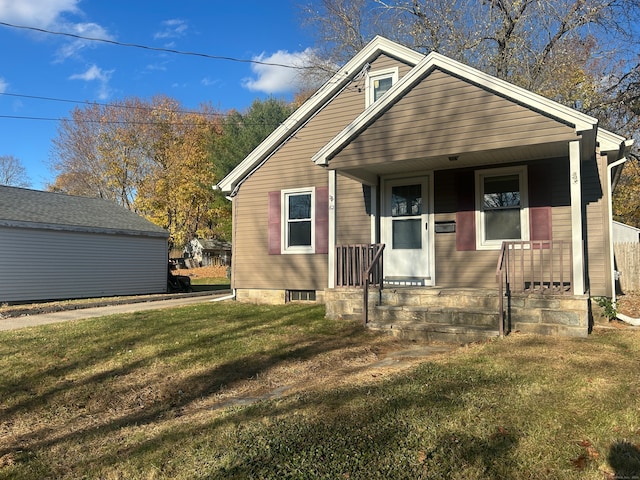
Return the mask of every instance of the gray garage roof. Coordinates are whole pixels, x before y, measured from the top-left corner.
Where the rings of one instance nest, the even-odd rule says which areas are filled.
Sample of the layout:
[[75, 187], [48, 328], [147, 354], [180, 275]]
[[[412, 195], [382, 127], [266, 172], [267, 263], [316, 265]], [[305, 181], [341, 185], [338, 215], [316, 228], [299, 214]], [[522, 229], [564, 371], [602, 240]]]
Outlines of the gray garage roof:
[[0, 186], [0, 226], [8, 226], [26, 228], [39, 228], [104, 233], [117, 233], [139, 235], [169, 237], [168, 231], [111, 201], [98, 198], [84, 197], [5, 186]]

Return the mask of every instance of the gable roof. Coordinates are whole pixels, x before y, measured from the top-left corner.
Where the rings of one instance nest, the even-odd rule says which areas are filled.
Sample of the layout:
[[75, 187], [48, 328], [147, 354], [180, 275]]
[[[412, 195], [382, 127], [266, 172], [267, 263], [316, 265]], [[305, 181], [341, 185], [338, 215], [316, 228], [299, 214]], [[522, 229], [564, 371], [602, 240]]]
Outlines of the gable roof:
[[232, 192], [232, 196], [242, 182], [247, 178], [283, 144], [290, 138], [333, 98], [339, 93], [374, 59], [381, 54], [385, 54], [412, 65], [416, 65], [424, 58], [422, 54], [380, 36], [376, 37], [348, 62], [329, 80], [243, 160], [238, 166], [215, 186], [224, 192]]
[[[389, 90], [385, 96], [365, 110], [349, 125], [314, 155], [313, 160], [317, 165], [328, 165], [330, 159], [363, 131], [394, 104], [400, 98], [426, 77], [434, 70], [438, 69], [476, 85], [482, 88], [561, 122], [574, 128], [577, 134], [593, 132], [597, 132], [597, 119], [570, 108], [510, 83], [487, 74], [437, 53], [433, 52], [427, 56]], [[624, 138], [601, 129], [597, 138], [603, 151], [620, 151]]]
[[0, 226], [76, 231], [98, 233], [113, 233], [162, 237], [168, 238], [169, 234], [166, 230], [156, 225], [133, 212], [108, 200], [97, 198], [84, 197], [6, 186], [0, 186]]

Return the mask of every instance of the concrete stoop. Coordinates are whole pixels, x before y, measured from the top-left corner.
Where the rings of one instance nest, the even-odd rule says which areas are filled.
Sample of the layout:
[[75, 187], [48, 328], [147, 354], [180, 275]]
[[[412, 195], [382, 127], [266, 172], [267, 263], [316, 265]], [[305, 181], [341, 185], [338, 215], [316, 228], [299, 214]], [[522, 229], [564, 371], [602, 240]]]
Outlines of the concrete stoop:
[[[499, 336], [499, 298], [496, 290], [448, 288], [391, 287], [383, 290], [381, 297], [372, 291], [369, 297], [369, 321], [366, 327], [392, 334], [402, 338], [423, 341], [443, 342], [465, 344]], [[505, 300], [505, 332], [511, 331], [564, 336], [587, 336], [589, 329], [589, 307], [588, 296], [522, 294]], [[325, 292], [328, 318], [363, 320], [362, 289], [332, 289]]]
[[382, 292], [382, 305], [377, 305], [370, 312], [369, 328], [388, 332], [401, 338], [415, 340], [464, 344], [499, 336], [498, 324], [499, 320], [497, 293], [480, 290], [462, 289], [439, 289], [393, 288]]
[[408, 322], [386, 323], [368, 322], [367, 327], [373, 330], [383, 331], [403, 339], [431, 342], [466, 344], [497, 337], [499, 334], [498, 330], [488, 327], [468, 325], [447, 325], [435, 323], [412, 323]]

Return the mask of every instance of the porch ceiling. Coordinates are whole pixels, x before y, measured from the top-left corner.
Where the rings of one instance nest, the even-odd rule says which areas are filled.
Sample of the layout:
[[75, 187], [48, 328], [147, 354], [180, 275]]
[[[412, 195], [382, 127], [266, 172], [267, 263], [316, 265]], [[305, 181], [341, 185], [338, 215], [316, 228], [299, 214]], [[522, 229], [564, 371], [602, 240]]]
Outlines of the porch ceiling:
[[515, 163], [553, 158], [567, 158], [569, 153], [567, 141], [562, 142], [548, 143], [482, 151], [461, 153], [453, 152], [447, 155], [427, 156], [415, 159], [387, 161], [379, 163], [362, 164], [357, 167], [334, 168], [338, 173], [357, 180], [365, 184], [376, 185], [378, 176], [459, 168], [475, 168], [483, 166]]

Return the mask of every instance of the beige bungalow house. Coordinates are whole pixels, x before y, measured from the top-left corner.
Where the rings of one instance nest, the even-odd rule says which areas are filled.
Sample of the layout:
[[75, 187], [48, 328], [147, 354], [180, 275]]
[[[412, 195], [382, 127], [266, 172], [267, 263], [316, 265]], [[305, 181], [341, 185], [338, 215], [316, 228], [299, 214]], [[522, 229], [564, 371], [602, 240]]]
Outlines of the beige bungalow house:
[[613, 296], [614, 276], [612, 243], [611, 190], [632, 142], [598, 127], [598, 120], [438, 54], [423, 55], [378, 36], [341, 69], [217, 185], [233, 202], [233, 249], [232, 284], [238, 301], [281, 303], [296, 300], [324, 302], [331, 318], [362, 318], [371, 327], [428, 339], [452, 338], [468, 341], [513, 330], [565, 335], [587, 335], [593, 322], [591, 298]]

